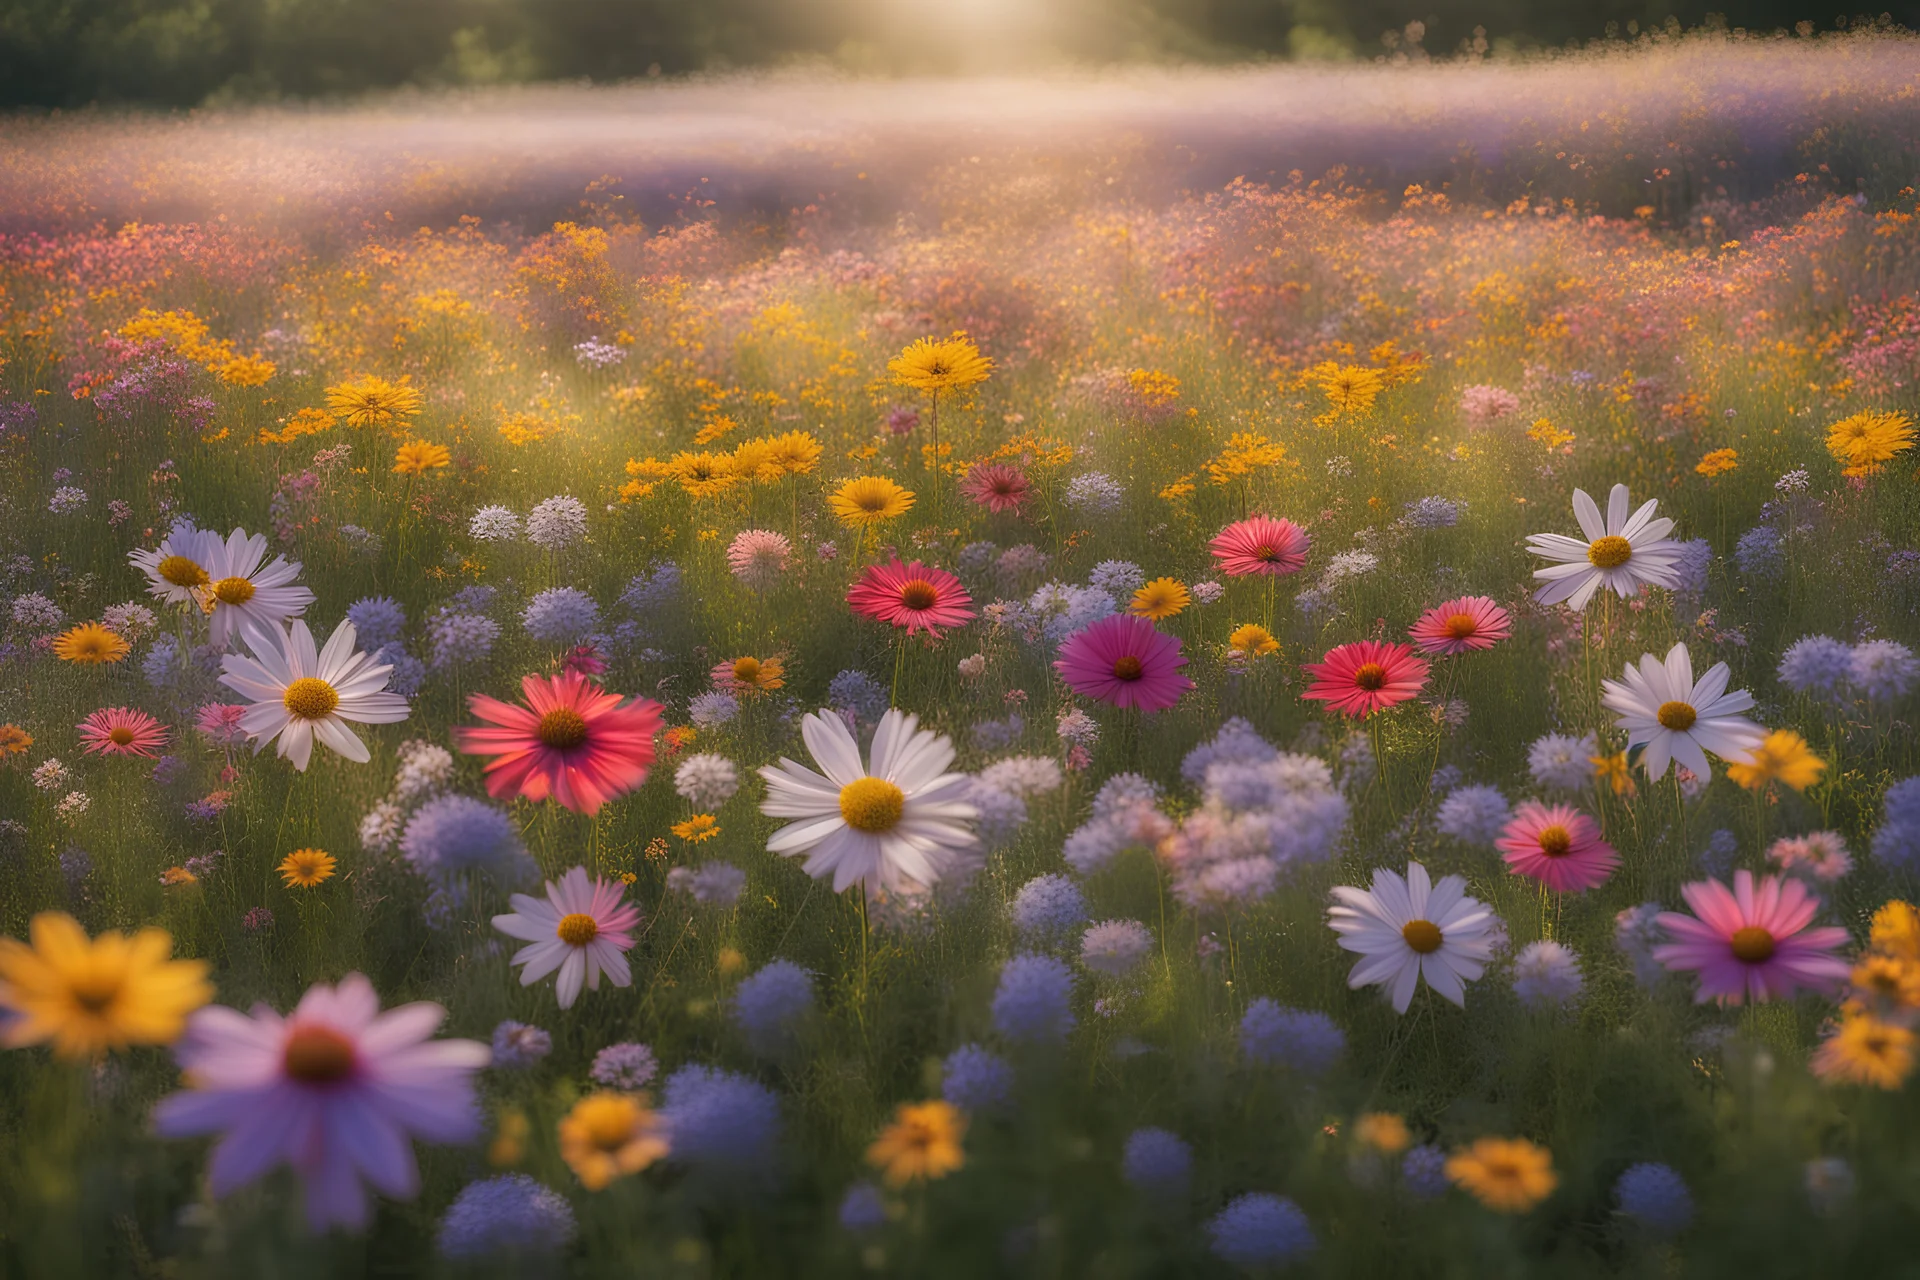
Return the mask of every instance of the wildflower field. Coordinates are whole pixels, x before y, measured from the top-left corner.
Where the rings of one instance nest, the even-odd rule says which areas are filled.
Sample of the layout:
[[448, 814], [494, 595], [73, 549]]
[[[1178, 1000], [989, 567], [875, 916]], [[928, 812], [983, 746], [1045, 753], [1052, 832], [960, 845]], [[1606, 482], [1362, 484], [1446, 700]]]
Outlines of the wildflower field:
[[[1652, 36], [1554, 60], [1183, 82], [1110, 127], [1046, 114], [1130, 89], [1087, 82], [984, 103], [941, 85], [889, 125], [870, 86], [731, 82], [614, 99], [411, 100], [373, 109], [0, 122], [0, 521], [0, 1276], [1887, 1276], [1908, 1274], [1920, 1207], [1920, 742], [1920, 301], [1920, 45], [1869, 31], [1826, 39]], [[802, 100], [843, 104], [804, 147], [743, 150], [726, 131]], [[547, 111], [549, 141], [604, 106], [607, 146], [565, 152], [470, 123]], [[1351, 121], [1259, 126], [1266, 91], [1353, 102]], [[688, 119], [735, 93], [704, 157]]]

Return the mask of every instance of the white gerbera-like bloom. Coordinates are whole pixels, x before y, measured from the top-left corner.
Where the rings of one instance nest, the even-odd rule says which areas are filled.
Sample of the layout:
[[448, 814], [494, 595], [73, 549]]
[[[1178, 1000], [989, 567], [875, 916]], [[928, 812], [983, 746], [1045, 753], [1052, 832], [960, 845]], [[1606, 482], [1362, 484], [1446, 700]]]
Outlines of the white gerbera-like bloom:
[[1705, 751], [1734, 763], [1749, 763], [1752, 751], [1766, 739], [1764, 728], [1737, 713], [1753, 708], [1754, 700], [1748, 691], [1726, 691], [1730, 675], [1727, 663], [1718, 663], [1696, 682], [1685, 643], [1676, 643], [1662, 662], [1649, 653], [1624, 668], [1624, 682], [1602, 680], [1604, 706], [1620, 715], [1616, 723], [1628, 731], [1628, 750], [1645, 745], [1643, 764], [1651, 780], [1661, 779], [1674, 759], [1702, 780], [1712, 777]]
[[805, 870], [816, 879], [832, 876], [835, 893], [858, 882], [892, 891], [936, 884], [955, 857], [978, 843], [969, 825], [978, 813], [964, 798], [970, 777], [947, 771], [956, 753], [947, 737], [917, 728], [917, 717], [891, 709], [882, 715], [872, 743], [871, 768], [863, 766], [858, 745], [842, 719], [829, 709], [803, 717], [801, 735], [824, 775], [786, 758], [759, 770], [769, 789], [761, 811], [772, 817], [799, 819], [775, 832], [767, 844], [772, 853], [806, 857]]
[[295, 618], [289, 628], [277, 623], [269, 629], [250, 628], [245, 637], [253, 655], [229, 654], [223, 657], [220, 682], [253, 702], [240, 719], [240, 727], [254, 739], [256, 753], [278, 738], [277, 754], [302, 772], [307, 768], [315, 738], [348, 760], [365, 763], [371, 755], [347, 722], [378, 724], [404, 721], [410, 713], [406, 698], [384, 690], [393, 669], [356, 650], [356, 631], [350, 622], [342, 621], [320, 650], [304, 622]]
[[1566, 602], [1572, 610], [1581, 610], [1601, 587], [1611, 587], [1622, 599], [1634, 595], [1643, 583], [1674, 589], [1678, 584], [1679, 545], [1667, 539], [1676, 522], [1668, 518], [1655, 518], [1658, 500], [1650, 500], [1631, 514], [1628, 487], [1618, 483], [1612, 488], [1604, 520], [1594, 500], [1582, 490], [1573, 491], [1573, 508], [1586, 541], [1555, 534], [1533, 534], [1527, 539], [1531, 550], [1555, 564], [1534, 572], [1534, 579], [1548, 583], [1535, 596], [1543, 604]]
[[129, 553], [129, 561], [147, 578], [149, 594], [171, 604], [182, 605], [195, 603], [195, 589], [205, 587], [212, 581], [212, 569], [223, 546], [218, 535], [183, 522], [174, 527], [155, 549], [136, 549]]
[[1405, 879], [1385, 867], [1375, 870], [1371, 891], [1343, 885], [1331, 890], [1337, 902], [1327, 913], [1342, 948], [1364, 956], [1349, 974], [1349, 987], [1376, 985], [1386, 988], [1397, 1013], [1406, 1012], [1421, 977], [1436, 993], [1464, 1008], [1464, 983], [1480, 978], [1496, 944], [1495, 917], [1486, 904], [1465, 895], [1466, 880], [1450, 874], [1434, 885], [1422, 863], [1409, 862]]
[[244, 529], [237, 529], [222, 543], [218, 542], [208, 569], [211, 580], [199, 588], [198, 598], [210, 612], [210, 639], [215, 648], [224, 648], [232, 637], [250, 627], [277, 628], [302, 613], [316, 600], [312, 591], [296, 583], [301, 565], [278, 556], [267, 562], [268, 542], [264, 533], [248, 537]]

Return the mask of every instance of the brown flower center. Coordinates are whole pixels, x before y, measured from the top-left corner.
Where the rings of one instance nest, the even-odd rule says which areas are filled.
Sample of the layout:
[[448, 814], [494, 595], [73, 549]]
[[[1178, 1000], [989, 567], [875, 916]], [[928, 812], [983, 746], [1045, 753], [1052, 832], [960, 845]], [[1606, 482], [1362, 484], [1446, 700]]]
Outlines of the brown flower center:
[[301, 1083], [318, 1085], [336, 1083], [351, 1075], [356, 1067], [357, 1053], [354, 1042], [346, 1036], [330, 1028], [316, 1025], [295, 1026], [287, 1039], [283, 1051], [283, 1070], [288, 1077]]
[[1387, 672], [1382, 664], [1370, 662], [1360, 666], [1353, 675], [1353, 682], [1357, 688], [1367, 691], [1377, 691], [1384, 687], [1387, 679]]
[[1432, 922], [1422, 919], [1416, 919], [1408, 922], [1403, 926], [1402, 935], [1410, 949], [1421, 955], [1429, 954], [1439, 949], [1443, 942], [1443, 934], [1439, 927]]
[[118, 998], [124, 986], [121, 974], [111, 971], [93, 971], [74, 976], [68, 983], [68, 990], [73, 1001], [89, 1014], [98, 1015], [104, 1013]]
[[1665, 702], [1657, 709], [1656, 716], [1657, 721], [1663, 728], [1676, 732], [1685, 732], [1693, 726], [1697, 718], [1697, 711], [1689, 704], [1678, 700]]
[[170, 555], [159, 561], [156, 567], [157, 574], [165, 581], [175, 586], [191, 588], [206, 585], [210, 579], [206, 570], [191, 558], [181, 555]]
[[123, 725], [114, 727], [108, 734], [108, 739], [116, 745], [123, 746], [129, 745], [136, 739], [133, 730]]
[[1141, 659], [1135, 655], [1127, 654], [1115, 660], [1112, 670], [1113, 676], [1117, 679], [1128, 682], [1136, 681], [1142, 678], [1144, 671]]
[[1463, 612], [1451, 615], [1444, 621], [1443, 628], [1449, 638], [1457, 641], [1470, 638], [1477, 634], [1478, 624], [1473, 615]]
[[337, 691], [326, 681], [312, 677], [302, 677], [290, 683], [283, 694], [283, 704], [291, 715], [302, 720], [316, 720], [324, 718], [336, 710], [340, 700]]
[[581, 713], [571, 707], [557, 707], [544, 714], [536, 727], [536, 736], [543, 745], [556, 750], [567, 750], [579, 747], [588, 738], [588, 723]]
[[1571, 833], [1565, 826], [1553, 824], [1540, 831], [1537, 838], [1539, 850], [1545, 856], [1556, 858], [1565, 856], [1570, 852], [1573, 843]]
[[1736, 959], [1748, 964], [1763, 964], [1775, 954], [1776, 942], [1769, 930], [1756, 926], [1746, 926], [1734, 932], [1730, 940], [1731, 949]]
[[598, 936], [599, 928], [597, 921], [592, 915], [575, 912], [563, 916], [557, 926], [557, 938], [571, 946], [583, 947], [590, 943]]
[[938, 592], [931, 583], [923, 579], [915, 579], [904, 584], [900, 589], [900, 598], [903, 605], [911, 610], [922, 611], [932, 608], [938, 602]]
[[1626, 538], [1615, 535], [1609, 535], [1591, 542], [1587, 556], [1592, 565], [1601, 569], [1609, 569], [1621, 566], [1632, 558], [1632, 546]]
[[246, 577], [226, 577], [213, 584], [212, 593], [215, 599], [220, 603], [232, 606], [243, 605], [252, 599], [256, 593], [256, 586]]

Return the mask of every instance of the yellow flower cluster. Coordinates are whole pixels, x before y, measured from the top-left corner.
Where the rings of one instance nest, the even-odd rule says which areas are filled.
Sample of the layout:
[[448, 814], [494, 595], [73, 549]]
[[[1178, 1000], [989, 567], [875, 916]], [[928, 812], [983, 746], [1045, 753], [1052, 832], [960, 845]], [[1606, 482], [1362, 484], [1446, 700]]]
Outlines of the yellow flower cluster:
[[162, 313], [143, 307], [135, 317], [118, 329], [118, 336], [133, 341], [163, 341], [186, 358], [194, 361], [217, 375], [228, 385], [250, 387], [264, 385], [277, 371], [273, 363], [257, 355], [243, 356], [236, 353], [230, 341], [211, 338], [208, 324], [190, 310], [169, 310]]
[[1900, 1089], [1915, 1068], [1916, 1037], [1912, 1025], [1920, 1018], [1920, 912], [1909, 902], [1893, 899], [1882, 906], [1873, 917], [1868, 948], [1851, 973], [1851, 991], [1843, 1005], [1840, 1023], [1813, 1055], [1812, 1068], [1828, 1082], [1871, 1086], [1886, 1090]]
[[1710, 451], [1703, 456], [1694, 468], [1697, 474], [1710, 478], [1735, 470], [1738, 465], [1738, 451], [1731, 448], [1722, 448]]
[[617, 492], [624, 503], [651, 495], [657, 481], [671, 479], [686, 493], [697, 498], [713, 497], [741, 483], [772, 483], [790, 475], [810, 474], [816, 467], [822, 450], [819, 442], [806, 431], [791, 431], [776, 436], [756, 437], [742, 442], [730, 452], [679, 451], [664, 462], [654, 457], [628, 461], [624, 467], [629, 479]]
[[1286, 448], [1258, 432], [1234, 432], [1218, 456], [1204, 465], [1214, 485], [1223, 486], [1259, 470], [1276, 466], [1286, 459]]

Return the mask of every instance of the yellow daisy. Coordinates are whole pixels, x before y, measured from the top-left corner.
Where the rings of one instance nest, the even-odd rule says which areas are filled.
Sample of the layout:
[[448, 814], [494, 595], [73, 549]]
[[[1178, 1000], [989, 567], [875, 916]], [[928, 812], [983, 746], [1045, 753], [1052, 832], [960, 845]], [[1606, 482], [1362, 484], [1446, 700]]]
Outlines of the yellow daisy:
[[721, 830], [714, 814], [695, 814], [688, 819], [671, 827], [673, 834], [690, 843], [699, 843], [719, 835]]
[[805, 431], [792, 431], [770, 438], [768, 442], [773, 458], [786, 474], [798, 475], [814, 471], [823, 448], [815, 438]]
[[864, 529], [898, 517], [913, 506], [915, 494], [884, 477], [864, 476], [847, 482], [828, 497], [828, 505], [835, 517], [848, 527]]
[[896, 384], [935, 394], [945, 391], [961, 389], [987, 380], [994, 366], [964, 333], [956, 333], [947, 340], [921, 338], [910, 344], [888, 366]]
[[319, 849], [303, 848], [289, 853], [277, 866], [286, 887], [313, 888], [332, 877], [338, 861], [331, 855]]
[[1483, 1137], [1446, 1160], [1445, 1173], [1451, 1181], [1473, 1194], [1484, 1206], [1502, 1213], [1525, 1213], [1550, 1195], [1558, 1183], [1549, 1151], [1526, 1140]]
[[1826, 439], [1826, 446], [1830, 454], [1844, 465], [1844, 474], [1850, 477], [1879, 473], [1885, 463], [1913, 445], [1914, 431], [1911, 421], [1904, 413], [1864, 411], [1841, 420], [1830, 427]]
[[12, 939], [0, 939], [0, 987], [8, 1007], [20, 1016], [6, 1027], [3, 1041], [13, 1048], [50, 1041], [57, 1056], [74, 1060], [99, 1057], [110, 1049], [173, 1043], [182, 1033], [187, 1015], [207, 1003], [214, 994], [205, 960], [171, 960], [172, 937], [164, 930], [148, 927], [129, 937], [112, 930], [90, 940], [79, 924], [64, 912], [35, 915], [30, 926], [31, 945]]
[[961, 1144], [967, 1125], [966, 1116], [944, 1100], [898, 1106], [895, 1121], [884, 1130], [866, 1152], [868, 1163], [881, 1170], [889, 1183], [900, 1187], [914, 1181], [938, 1179], [964, 1165], [964, 1154]]
[[1899, 1089], [1914, 1068], [1914, 1032], [1895, 1024], [1861, 1012], [1843, 1019], [1838, 1029], [1815, 1051], [1811, 1064], [1815, 1073], [1829, 1082], [1868, 1085], [1887, 1090]]
[[1186, 587], [1178, 580], [1167, 576], [1148, 581], [1134, 593], [1128, 611], [1137, 616], [1156, 621], [1178, 615], [1191, 604], [1191, 596]]
[[23, 754], [31, 748], [34, 740], [32, 735], [19, 726], [11, 723], [0, 724], [0, 758]]
[[671, 475], [689, 495], [701, 498], [713, 496], [732, 486], [739, 477], [734, 469], [732, 459], [726, 454], [680, 452], [675, 454], [667, 464]]
[[1237, 628], [1228, 636], [1228, 643], [1231, 650], [1250, 656], [1262, 656], [1277, 653], [1280, 647], [1277, 641], [1263, 625], [1248, 623]]
[[1750, 790], [1760, 790], [1776, 779], [1799, 792], [1818, 781], [1827, 766], [1811, 750], [1800, 734], [1790, 730], [1776, 730], [1769, 734], [1760, 746], [1752, 750], [1750, 762], [1729, 762], [1728, 775], [1737, 785]]
[[376, 376], [369, 375], [325, 389], [327, 406], [350, 426], [402, 426], [421, 411], [424, 402], [420, 392], [403, 379], [397, 384]]
[[451, 459], [448, 449], [443, 446], [418, 440], [403, 445], [397, 450], [395, 463], [392, 469], [395, 474], [414, 476], [424, 475], [430, 469], [443, 468], [450, 465]]
[[599, 1191], [618, 1178], [639, 1172], [668, 1154], [670, 1144], [657, 1115], [645, 1105], [644, 1097], [602, 1090], [580, 1099], [557, 1125], [561, 1154], [589, 1191]]
[[63, 660], [84, 665], [96, 665], [121, 662], [130, 653], [130, 645], [124, 638], [97, 623], [89, 622], [70, 629], [55, 639], [52, 646], [54, 654]]

